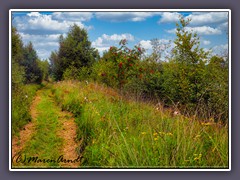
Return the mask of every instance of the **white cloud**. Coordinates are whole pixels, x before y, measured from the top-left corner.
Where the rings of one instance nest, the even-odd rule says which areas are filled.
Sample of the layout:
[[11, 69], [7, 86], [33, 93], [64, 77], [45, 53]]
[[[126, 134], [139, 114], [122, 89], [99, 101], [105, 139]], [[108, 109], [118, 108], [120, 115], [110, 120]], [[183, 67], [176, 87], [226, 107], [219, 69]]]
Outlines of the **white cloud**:
[[191, 26], [194, 25], [204, 25], [208, 24], [219, 23], [223, 22], [228, 21], [228, 12], [200, 12], [202, 13], [198, 12], [193, 12], [193, 13], [186, 17], [186, 18], [190, 18], [191, 20], [190, 24]]
[[[222, 23], [228, 21], [228, 12], [193, 12], [193, 13], [187, 16], [185, 16], [185, 19], [191, 19], [189, 26], [195, 26], [211, 24], [211, 25], [214, 23]], [[181, 16], [181, 14], [177, 12], [163, 12], [163, 13], [159, 21], [159, 23], [169, 23], [178, 22], [179, 20], [179, 16]]]
[[120, 41], [120, 40], [125, 39], [127, 39], [129, 41], [133, 41], [135, 40], [133, 35], [129, 34], [130, 33], [127, 33], [123, 34], [116, 34], [110, 35], [104, 34], [96, 39], [96, 40], [92, 42], [92, 46], [97, 49], [100, 53], [101, 54], [105, 51], [109, 49], [111, 45], [112, 46], [117, 46]]
[[[218, 35], [222, 33], [222, 31], [221, 30], [217, 28], [213, 28], [209, 26], [201, 26], [197, 27], [186, 27], [185, 30], [187, 31], [191, 31], [196, 33], [200, 35]], [[176, 33], [176, 28], [168, 30], [165, 31], [172, 34]]]
[[149, 40], [141, 40], [139, 43], [141, 47], [145, 49], [145, 50], [149, 50], [152, 49], [151, 41]]
[[220, 44], [222, 45], [217, 45], [212, 48], [213, 54], [220, 55], [226, 54], [227, 51], [228, 53], [228, 44]]
[[218, 28], [214, 28], [207, 26], [202, 26], [198, 27], [186, 27], [187, 32], [188, 31], [192, 31], [197, 33], [201, 35], [217, 35], [222, 33], [221, 30], [217, 29]]
[[160, 20], [159, 19], [159, 23], [165, 23], [178, 22], [179, 20], [179, 16], [182, 14], [175, 12], [163, 12], [163, 13]]
[[176, 28], [172, 29], [166, 30], [167, 33], [174, 34], [176, 33]]
[[110, 35], [104, 34], [100, 37], [99, 37], [94, 41], [92, 43], [93, 46], [96, 47], [110, 47], [111, 45], [115, 45], [120, 42], [119, 41], [123, 39], [127, 39], [129, 41], [134, 41], [134, 36], [128, 33], [124, 33], [126, 34], [116, 34]]
[[28, 13], [27, 16], [31, 17], [35, 17], [33, 16], [38, 17], [41, 15], [39, 12], [38, 12], [30, 12], [32, 13]]
[[93, 13], [91, 12], [54, 12], [52, 15], [53, 19], [64, 21], [67, 20], [67, 21], [76, 22], [89, 21], [92, 17], [93, 19]]
[[57, 13], [57, 12], [50, 14], [44, 14], [37, 12], [30, 12], [23, 16], [18, 16], [14, 17], [13, 23], [18, 30], [23, 40], [24, 44], [26, 44], [30, 41], [32, 42], [35, 48], [38, 53], [39, 58], [44, 59], [48, 58], [51, 52], [58, 49], [58, 39], [61, 33], [65, 37], [69, 29], [74, 23], [83, 28], [89, 30], [93, 26], [85, 26], [82, 22], [90, 20], [92, 17], [92, 13], [75, 12], [63, 13]]
[[[68, 31], [69, 27], [73, 25], [74, 23], [78, 25], [79, 27], [87, 29], [91, 28], [84, 25], [81, 21], [82, 20], [88, 18], [85, 16], [82, 18], [77, 19], [74, 15], [69, 15], [69, 20], [66, 15], [67, 14], [59, 14], [55, 15], [47, 14], [41, 14], [37, 12], [32, 12], [27, 14], [27, 16], [18, 16], [14, 18], [14, 23], [19, 31], [23, 31], [26, 33], [33, 33], [37, 34], [42, 33], [48, 31], [48, 33], [63, 33], [67, 31]], [[56, 16], [63, 18], [62, 19], [52, 18]], [[66, 16], [64, 20], [63, 17]]]
[[131, 21], [135, 22], [142, 21], [146, 20], [146, 19], [155, 15], [159, 15], [163, 13], [161, 12], [96, 12], [95, 15], [97, 19], [113, 22], [118, 22]]
[[[56, 50], [58, 49], [59, 45], [58, 41], [60, 34], [53, 34], [37, 35], [29, 34], [19, 33], [22, 38], [23, 42], [25, 45], [29, 42], [31, 41], [33, 44], [33, 45], [37, 52], [40, 59], [46, 59], [50, 57], [51, 51]], [[63, 35], [66, 36], [66, 34]]]
[[208, 45], [212, 43], [211, 42], [207, 40], [203, 40], [202, 42], [204, 45]]

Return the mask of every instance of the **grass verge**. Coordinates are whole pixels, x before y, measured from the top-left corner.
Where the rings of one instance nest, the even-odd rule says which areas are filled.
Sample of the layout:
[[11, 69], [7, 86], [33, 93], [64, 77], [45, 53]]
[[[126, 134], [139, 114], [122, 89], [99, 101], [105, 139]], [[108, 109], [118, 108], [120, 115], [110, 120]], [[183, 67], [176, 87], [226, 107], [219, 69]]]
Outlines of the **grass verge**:
[[34, 97], [35, 97], [36, 91], [42, 87], [42, 85], [34, 84], [28, 84], [30, 85], [25, 85], [20, 88], [16, 91], [13, 91], [12, 94], [12, 106], [11, 110], [12, 120], [11, 118], [12, 124], [12, 136], [20, 135], [19, 134], [19, 132], [23, 127], [25, 125], [29, 122], [31, 121], [30, 108], [30, 106], [32, 102]]
[[94, 83], [85, 83], [73, 81], [56, 83], [52, 91], [58, 104], [65, 110], [72, 112], [75, 116], [75, 120], [78, 126], [78, 138], [82, 140], [82, 145], [78, 148], [79, 153], [83, 153], [82, 167], [90, 167], [121, 168], [125, 167], [142, 168], [228, 168], [228, 128], [214, 123], [202, 123], [196, 120], [182, 116], [178, 116], [174, 117], [161, 111], [157, 111], [151, 103], [138, 102], [124, 99], [113, 89]]

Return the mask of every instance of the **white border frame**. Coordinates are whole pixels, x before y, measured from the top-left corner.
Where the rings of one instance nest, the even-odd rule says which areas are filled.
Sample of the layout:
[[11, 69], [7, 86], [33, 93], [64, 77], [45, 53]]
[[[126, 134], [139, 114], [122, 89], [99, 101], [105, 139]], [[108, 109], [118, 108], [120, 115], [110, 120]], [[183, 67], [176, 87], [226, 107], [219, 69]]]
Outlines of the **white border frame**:
[[[9, 171], [231, 171], [231, 10], [229, 9], [10, 9], [9, 12]], [[11, 49], [12, 43], [11, 39], [12, 21], [12, 12], [22, 12], [27, 12], [78, 12], [82, 11], [83, 12], [195, 12], [228, 12], [228, 23], [229, 21], [228, 27], [229, 33], [228, 38], [228, 43], [229, 65], [229, 133], [229, 153], [228, 157], [229, 169], [190, 169], [192, 168], [184, 169], [147, 169], [130, 169], [132, 168], [126, 169], [63, 169], [53, 169], [49, 168], [43, 169], [16, 169], [12, 168], [12, 159], [11, 155], [12, 145], [11, 120], [11, 56], [12, 52]]]

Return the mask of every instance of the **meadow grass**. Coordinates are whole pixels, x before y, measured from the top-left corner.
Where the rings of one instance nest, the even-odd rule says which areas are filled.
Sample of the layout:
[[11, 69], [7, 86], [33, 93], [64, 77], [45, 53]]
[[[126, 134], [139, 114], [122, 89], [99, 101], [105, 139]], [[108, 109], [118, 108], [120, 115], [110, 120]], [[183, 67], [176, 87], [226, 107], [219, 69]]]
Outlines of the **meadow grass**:
[[[46, 86], [39, 92], [40, 101], [36, 108], [38, 116], [34, 122], [35, 124], [35, 130], [30, 141], [26, 142], [26, 145], [23, 151], [21, 152], [23, 161], [26, 155], [26, 160], [22, 162], [14, 165], [25, 167], [57, 167], [60, 165], [56, 162], [61, 152], [63, 141], [57, 133], [61, 128], [61, 124], [58, 119], [59, 119], [59, 113], [61, 110], [61, 108], [57, 106], [51, 98], [51, 90]], [[37, 156], [39, 160], [50, 160], [47, 163], [34, 161]]]
[[73, 113], [78, 127], [77, 136], [82, 140], [82, 144], [78, 149], [78, 153], [83, 154], [82, 167], [123, 168], [123, 167], [146, 168], [228, 168], [228, 128], [214, 123], [202, 123], [195, 119], [182, 116], [173, 116], [165, 112], [156, 110], [153, 104], [144, 102], [134, 101], [122, 96], [115, 90], [105, 86], [94, 83], [89, 83], [73, 81], [64, 81], [66, 82], [55, 83], [52, 90], [56, 101], [63, 109]]
[[29, 84], [27, 85], [23, 85], [22, 88], [15, 92], [14, 90], [12, 93], [12, 99], [11, 103], [12, 103], [11, 113], [12, 119], [11, 118], [12, 124], [12, 136], [20, 135], [19, 134], [19, 132], [23, 127], [25, 125], [30, 121], [31, 121], [31, 117], [29, 109], [34, 97], [35, 97], [36, 91], [42, 87], [42, 85], [34, 84]]

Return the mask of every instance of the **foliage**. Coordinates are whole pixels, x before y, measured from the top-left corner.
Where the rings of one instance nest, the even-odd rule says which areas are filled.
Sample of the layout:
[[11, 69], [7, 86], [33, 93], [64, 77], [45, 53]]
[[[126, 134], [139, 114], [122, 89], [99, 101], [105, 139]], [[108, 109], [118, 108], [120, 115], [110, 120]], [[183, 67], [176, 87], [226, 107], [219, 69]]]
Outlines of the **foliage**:
[[24, 59], [22, 63], [21, 64], [25, 69], [26, 83], [41, 83], [42, 79], [42, 72], [38, 65], [37, 60], [38, 62], [38, 57], [36, 52], [31, 42], [28, 42], [30, 43], [26, 45], [23, 50]]
[[[50, 59], [53, 76], [54, 76], [56, 80], [61, 80], [63, 77], [65, 71], [67, 71], [66, 73], [68, 74], [75, 73], [76, 68], [79, 72], [82, 67], [91, 67], [95, 60], [99, 58], [99, 55], [97, 50], [91, 47], [91, 43], [88, 39], [88, 35], [86, 30], [81, 28], [75, 24], [70, 29], [68, 33], [66, 38], [65, 38], [61, 35], [59, 39], [59, 47], [60, 45], [58, 52], [52, 52]], [[72, 71], [73, 69], [73, 72], [69, 72]]]
[[48, 81], [49, 77], [50, 66], [48, 60], [39, 60], [38, 58], [37, 63], [37, 65], [39, 68], [42, 74], [42, 80]]
[[[121, 91], [123, 87], [130, 79], [136, 77], [141, 79], [143, 75], [142, 74], [143, 71], [141, 67], [139, 67], [140, 59], [143, 52], [142, 48], [138, 46], [136, 46], [132, 49], [131, 49], [126, 46], [127, 45], [127, 41], [128, 40], [124, 39], [119, 42], [120, 47], [119, 48], [115, 47], [110, 47], [109, 51], [104, 54], [102, 58], [93, 68], [94, 69], [93, 74], [97, 75], [98, 76], [102, 76], [102, 78], [96, 78], [99, 79], [103, 82], [109, 85], [112, 84], [116, 85]], [[111, 81], [115, 81], [115, 83], [110, 83]]]

